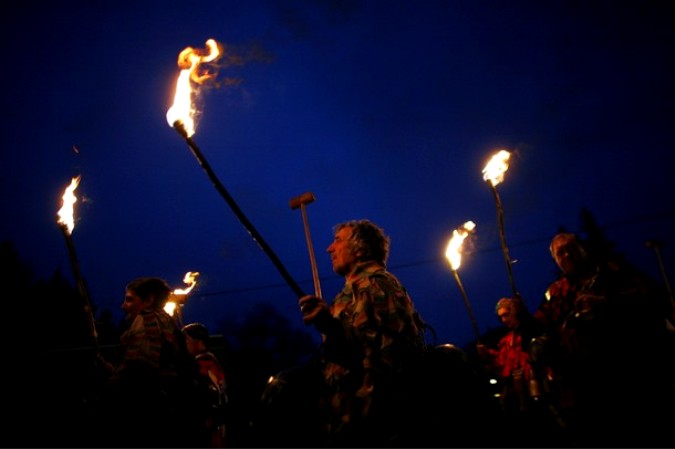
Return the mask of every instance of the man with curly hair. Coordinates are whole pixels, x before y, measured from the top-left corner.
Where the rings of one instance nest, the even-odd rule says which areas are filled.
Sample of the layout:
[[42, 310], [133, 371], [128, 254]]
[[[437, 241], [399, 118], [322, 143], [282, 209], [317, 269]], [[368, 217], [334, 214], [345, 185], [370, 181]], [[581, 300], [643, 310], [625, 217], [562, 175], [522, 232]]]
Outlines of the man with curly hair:
[[424, 324], [417, 313], [411, 298], [399, 280], [386, 269], [390, 241], [381, 228], [369, 220], [352, 220], [334, 226], [334, 239], [327, 249], [334, 271], [345, 278], [344, 286], [329, 306], [323, 298], [307, 295], [298, 300], [304, 323], [313, 325], [323, 336], [323, 375], [327, 392], [325, 396], [327, 415], [325, 426], [330, 445], [363, 447], [392, 446], [400, 442], [402, 430], [406, 429], [406, 410], [401, 410], [405, 401], [401, 396], [401, 373], [406, 370], [405, 362], [416, 353], [424, 350]]

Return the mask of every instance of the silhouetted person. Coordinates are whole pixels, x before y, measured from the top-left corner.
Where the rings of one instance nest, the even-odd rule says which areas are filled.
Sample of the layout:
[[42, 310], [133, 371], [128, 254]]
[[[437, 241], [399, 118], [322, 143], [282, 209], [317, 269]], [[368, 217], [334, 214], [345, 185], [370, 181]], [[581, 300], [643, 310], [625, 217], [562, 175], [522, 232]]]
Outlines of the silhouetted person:
[[530, 344], [533, 338], [541, 335], [541, 329], [528, 311], [523, 301], [519, 298], [504, 297], [497, 301], [495, 308], [496, 315], [504, 328], [496, 345], [491, 347], [479, 342], [477, 346], [477, 352], [482, 361], [485, 372], [496, 378], [500, 387], [499, 403], [503, 419], [504, 431], [499, 441], [501, 445], [525, 447], [548, 447], [559, 445], [565, 445], [562, 432], [558, 427], [555, 417], [544, 402], [540, 383], [533, 370], [530, 360]]
[[661, 443], [665, 430], [666, 416], [672, 415], [672, 404], [664, 404], [663, 399], [668, 396], [669, 381], [664, 378], [663, 362], [671, 363], [673, 355], [664, 353], [663, 318], [658, 310], [658, 302], [644, 277], [636, 270], [613, 259], [602, 259], [590, 253], [573, 233], [558, 233], [551, 241], [550, 252], [560, 271], [559, 277], [548, 288], [545, 296], [534, 316], [546, 329], [541, 354], [546, 371], [540, 375], [551, 380], [546, 390], [573, 433], [575, 441], [582, 446], [647, 446]]
[[183, 337], [173, 318], [163, 310], [171, 291], [165, 280], [154, 277], [141, 277], [127, 284], [122, 308], [126, 314], [127, 328], [121, 336], [119, 363], [108, 364], [110, 375], [97, 406], [101, 414], [100, 445], [110, 447], [193, 447], [195, 443], [195, 420], [191, 413], [194, 409], [196, 367], [192, 356], [188, 353]]
[[207, 327], [200, 323], [189, 323], [182, 328], [182, 332], [185, 336], [188, 352], [194, 357], [197, 364], [199, 374], [198, 379], [199, 409], [192, 412], [199, 415], [202, 425], [200, 431], [200, 438], [196, 445], [197, 447], [226, 448], [226, 408], [228, 401], [227, 395], [226, 374], [219, 360], [209, 347], [210, 337]]
[[406, 417], [411, 411], [402, 408], [400, 373], [406, 369], [406, 360], [425, 349], [424, 327], [406, 290], [397, 278], [386, 269], [390, 241], [379, 226], [368, 220], [353, 220], [334, 226], [334, 239], [327, 249], [335, 272], [345, 278], [345, 285], [329, 306], [324, 299], [309, 295], [300, 298], [299, 305], [304, 323], [313, 325], [322, 335], [324, 342], [322, 371], [326, 390], [324, 407], [327, 413], [324, 427], [330, 445], [367, 447], [398, 445], [406, 429]]
[[[496, 347], [489, 347], [481, 343], [477, 343], [477, 352], [482, 358], [487, 370], [497, 376], [501, 386], [500, 404], [503, 410], [510, 414], [518, 415], [527, 411], [529, 407], [530, 391], [530, 384], [533, 379], [531, 375], [531, 367], [529, 361], [529, 339], [523, 333], [521, 322], [528, 313], [523, 302], [517, 299], [509, 298], [502, 298], [496, 303], [495, 310], [498, 318], [505, 328], [505, 332], [498, 342]], [[537, 396], [537, 392], [533, 390], [532, 395]]]

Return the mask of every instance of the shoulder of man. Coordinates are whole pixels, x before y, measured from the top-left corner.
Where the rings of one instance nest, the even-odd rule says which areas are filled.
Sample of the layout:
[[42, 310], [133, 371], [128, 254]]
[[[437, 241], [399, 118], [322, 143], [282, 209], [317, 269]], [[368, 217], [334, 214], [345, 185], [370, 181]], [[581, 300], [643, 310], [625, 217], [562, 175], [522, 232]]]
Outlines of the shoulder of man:
[[398, 288], [403, 288], [403, 286], [399, 279], [393, 274], [382, 267], [382, 268], [367, 272], [365, 277], [370, 284], [379, 285], [389, 285]]

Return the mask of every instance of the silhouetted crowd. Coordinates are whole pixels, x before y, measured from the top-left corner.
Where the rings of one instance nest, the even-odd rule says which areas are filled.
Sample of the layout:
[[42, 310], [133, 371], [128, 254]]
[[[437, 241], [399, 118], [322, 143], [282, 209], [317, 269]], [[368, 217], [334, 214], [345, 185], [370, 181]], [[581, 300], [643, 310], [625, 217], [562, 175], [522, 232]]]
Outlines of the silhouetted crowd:
[[[321, 345], [307, 360], [272, 374], [246, 417], [231, 403], [229, 395], [237, 393], [227, 377], [231, 360], [221, 360], [212, 349], [208, 330], [202, 323], [183, 324], [163, 308], [172, 293], [164, 279], [142, 276], [127, 284], [122, 309], [127, 313], [118, 344], [104, 355], [97, 347], [83, 372], [94, 373], [88, 396], [80, 402], [64, 393], [59, 405], [50, 405], [51, 416], [44, 416], [38, 388], [48, 387], [50, 376], [38, 376], [30, 362], [31, 372], [16, 378], [30, 379], [31, 389], [9, 410], [36, 423], [35, 433], [46, 420], [68, 420], [69, 416], [56, 416], [61, 406], [65, 414], [78, 409], [62, 434], [59, 425], [42, 426], [48, 433], [37, 440], [49, 446], [94, 447], [672, 447], [670, 427], [674, 421], [675, 308], [667, 290], [616, 255], [592, 249], [575, 234], [560, 232], [550, 241], [551, 256], [560, 271], [533, 312], [518, 294], [499, 298], [494, 309], [501, 326], [478, 339], [474, 347], [462, 349], [452, 344], [436, 344], [433, 328], [421, 317], [405, 287], [386, 267], [390, 242], [383, 229], [369, 220], [352, 220], [335, 225], [333, 242], [326, 248], [335, 272], [344, 278], [344, 286], [331, 301], [309, 294], [297, 300], [301, 319], [321, 336]], [[22, 427], [5, 446], [23, 447], [22, 441], [37, 441]], [[58, 374], [56, 366], [43, 367], [43, 371]], [[15, 377], [4, 383], [10, 389]]]
[[667, 429], [672, 419], [673, 381], [673, 309], [671, 300], [652, 282], [637, 270], [615, 258], [602, 258], [589, 252], [575, 234], [562, 232], [551, 240], [550, 252], [560, 271], [559, 277], [550, 284], [539, 307], [531, 315], [520, 298], [502, 298], [497, 302], [496, 312], [506, 330], [493, 348], [479, 343], [478, 348], [484, 368], [498, 379], [501, 386], [500, 405], [504, 416], [515, 435], [513, 445], [545, 447], [556, 443], [571, 447], [656, 447], [668, 442]]

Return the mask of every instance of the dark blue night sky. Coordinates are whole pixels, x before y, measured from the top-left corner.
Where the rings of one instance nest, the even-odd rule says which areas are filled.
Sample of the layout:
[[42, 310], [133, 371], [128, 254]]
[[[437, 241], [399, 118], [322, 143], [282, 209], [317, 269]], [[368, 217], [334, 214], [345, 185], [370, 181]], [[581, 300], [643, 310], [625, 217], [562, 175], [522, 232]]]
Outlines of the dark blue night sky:
[[71, 277], [67, 248], [56, 220], [61, 195], [73, 176], [81, 175], [73, 239], [91, 296], [98, 309], [113, 309], [117, 317], [126, 282], [140, 275], [159, 275], [179, 289], [186, 271], [200, 271], [199, 284], [183, 309], [184, 321], [201, 321], [210, 326], [246, 314], [257, 302], [268, 302], [301, 327], [297, 298], [212, 185], [181, 136], [167, 124], [165, 114], [173, 100], [179, 51], [188, 46], [201, 47], [211, 37], [246, 57], [243, 65], [224, 68], [219, 76], [242, 79], [240, 84], [204, 92], [202, 114], [194, 139], [218, 177], [297, 282], [308, 292], [314, 290], [300, 211], [289, 208], [289, 199], [309, 191], [317, 197], [307, 210], [324, 296], [331, 298], [342, 286], [324, 251], [332, 239], [332, 225], [348, 219], [369, 218], [381, 225], [393, 240], [388, 268], [403, 281], [424, 317], [443, 341], [463, 345], [473, 338], [471, 324], [444, 253], [452, 231], [470, 219], [477, 224], [475, 239], [458, 270], [482, 331], [498, 325], [492, 306], [511, 291], [500, 246], [495, 201], [480, 172], [491, 155], [502, 148], [512, 151], [511, 166], [499, 186], [515, 282], [532, 310], [556, 273], [547, 244], [560, 227], [578, 232], [582, 208], [588, 209], [627, 259], [662, 281], [654, 250], [644, 246], [647, 239], [661, 240], [663, 260], [671, 281], [675, 281], [675, 195], [672, 183], [675, 111], [674, 7], [672, 1], [516, 2], [426, 1], [256, 1], [207, 2], [95, 2], [23, 3], [0, 18], [5, 66], [0, 171], [1, 239], [10, 239], [39, 275], [47, 277], [57, 269]]

